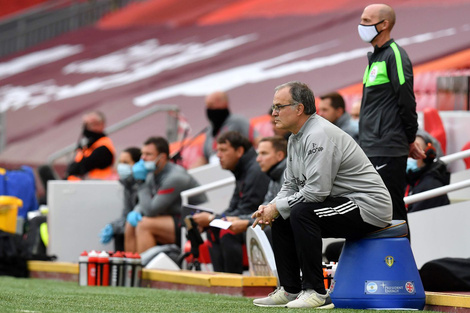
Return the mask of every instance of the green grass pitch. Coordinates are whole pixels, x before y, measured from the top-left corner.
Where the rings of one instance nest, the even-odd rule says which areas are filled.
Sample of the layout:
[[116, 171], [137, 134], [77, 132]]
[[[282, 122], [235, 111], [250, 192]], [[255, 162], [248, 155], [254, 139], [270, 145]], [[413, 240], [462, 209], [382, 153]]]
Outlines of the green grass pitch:
[[[177, 312], [200, 313], [257, 312], [267, 312], [271, 313], [300, 311], [295, 309], [277, 308], [261, 308], [253, 306], [251, 298], [188, 292], [163, 290], [148, 288], [102, 287], [81, 287], [76, 283], [37, 279], [24, 279], [8, 277], [0, 277], [0, 312], [136, 312]], [[333, 313], [360, 313], [362, 310], [355, 310], [333, 309]], [[386, 311], [373, 310], [368, 312], [378, 313]], [[301, 312], [312, 311], [300, 309]], [[400, 312], [412, 312], [410, 311], [396, 311]]]

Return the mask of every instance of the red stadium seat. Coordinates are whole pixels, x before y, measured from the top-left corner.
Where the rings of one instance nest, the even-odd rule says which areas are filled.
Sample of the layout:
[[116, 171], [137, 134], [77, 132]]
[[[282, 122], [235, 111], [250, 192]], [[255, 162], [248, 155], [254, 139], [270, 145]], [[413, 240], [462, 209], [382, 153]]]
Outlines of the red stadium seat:
[[441, 145], [444, 154], [446, 154], [446, 146], [447, 142], [446, 138], [446, 134], [444, 126], [438, 112], [435, 108], [429, 108], [429, 107], [423, 110], [424, 118], [424, 129], [430, 134], [438, 140]]

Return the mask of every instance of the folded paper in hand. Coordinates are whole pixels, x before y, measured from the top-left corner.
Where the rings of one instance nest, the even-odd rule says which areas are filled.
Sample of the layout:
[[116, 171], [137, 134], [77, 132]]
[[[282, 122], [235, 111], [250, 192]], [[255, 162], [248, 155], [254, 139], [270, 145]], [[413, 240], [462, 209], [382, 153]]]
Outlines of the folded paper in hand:
[[209, 225], [212, 227], [215, 227], [223, 229], [227, 229], [233, 224], [230, 222], [225, 220], [219, 219], [215, 219], [211, 221]]

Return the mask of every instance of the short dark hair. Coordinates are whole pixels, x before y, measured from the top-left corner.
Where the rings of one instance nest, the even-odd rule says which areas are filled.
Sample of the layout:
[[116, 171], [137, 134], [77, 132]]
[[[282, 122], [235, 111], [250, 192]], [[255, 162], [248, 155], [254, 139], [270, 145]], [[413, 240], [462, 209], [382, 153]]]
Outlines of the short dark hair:
[[165, 138], [161, 137], [150, 137], [144, 142], [144, 146], [145, 145], [153, 144], [156, 148], [158, 153], [165, 153], [168, 157], [169, 155], [169, 146], [168, 142]]
[[246, 153], [252, 146], [251, 142], [247, 138], [236, 131], [227, 131], [219, 136], [217, 139], [217, 143], [221, 144], [222, 143], [230, 143], [230, 144], [234, 149], [238, 149], [239, 147], [243, 147], [244, 149], [244, 153]]
[[137, 147], [128, 147], [130, 148], [126, 148], [123, 152], [129, 153], [130, 156], [134, 163], [138, 162], [140, 160], [141, 156], [141, 149]]
[[304, 106], [304, 110], [305, 114], [310, 115], [314, 114], [316, 111], [315, 102], [315, 98], [313, 92], [307, 84], [297, 81], [293, 81], [277, 86], [275, 89], [276, 92], [286, 87], [290, 87], [290, 93], [293, 101], [296, 104], [302, 103]]
[[271, 136], [269, 137], [263, 137], [259, 142], [259, 143], [264, 142], [270, 142], [272, 145], [275, 151], [279, 151], [283, 152], [286, 157], [287, 155], [287, 141], [284, 137], [280, 136]]
[[345, 103], [343, 97], [337, 92], [330, 92], [332, 93], [328, 93], [320, 97], [321, 100], [330, 99], [331, 99], [331, 106], [335, 109], [342, 108], [344, 112], [345, 110]]

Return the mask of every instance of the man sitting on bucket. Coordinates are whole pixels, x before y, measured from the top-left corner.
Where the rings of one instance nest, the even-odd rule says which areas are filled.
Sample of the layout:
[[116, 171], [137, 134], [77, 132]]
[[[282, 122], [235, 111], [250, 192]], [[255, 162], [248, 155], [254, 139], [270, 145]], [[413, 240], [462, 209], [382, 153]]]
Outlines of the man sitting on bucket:
[[285, 306], [289, 308], [316, 308], [327, 309], [335, 307], [325, 289], [322, 267], [322, 237], [347, 238], [361, 237], [370, 232], [378, 230], [390, 224], [392, 217], [392, 205], [390, 195], [381, 178], [357, 143], [341, 129], [316, 114], [315, 102], [313, 93], [307, 85], [300, 82], [290, 82], [276, 87], [273, 102], [273, 110], [276, 126], [293, 132], [288, 141], [287, 166], [283, 186], [275, 198], [268, 205], [261, 205], [253, 215], [256, 219], [254, 225], [271, 225], [272, 229], [273, 250], [281, 286], [265, 298], [256, 299], [252, 302], [257, 306]]

